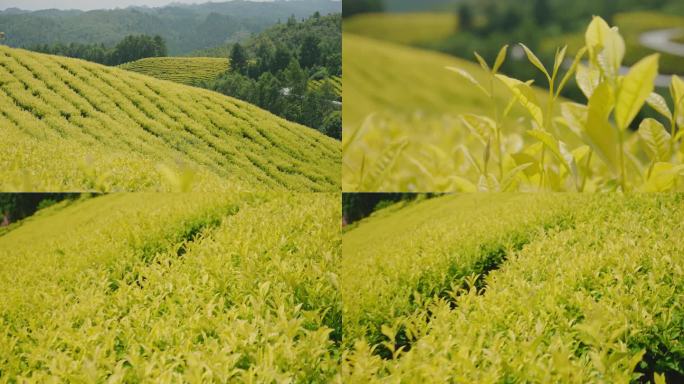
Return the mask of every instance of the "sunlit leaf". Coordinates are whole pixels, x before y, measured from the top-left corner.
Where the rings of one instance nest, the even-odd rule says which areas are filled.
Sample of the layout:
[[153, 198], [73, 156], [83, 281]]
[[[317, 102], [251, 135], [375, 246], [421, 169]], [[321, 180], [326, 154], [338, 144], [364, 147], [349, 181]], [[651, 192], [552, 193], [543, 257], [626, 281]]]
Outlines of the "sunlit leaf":
[[616, 100], [615, 115], [616, 122], [619, 129], [623, 130], [627, 129], [642, 107], [654, 88], [654, 81], [658, 72], [658, 66], [659, 54], [653, 54], [641, 60], [632, 67], [620, 84]]
[[546, 76], [549, 81], [551, 80], [551, 76], [550, 75], [539, 58], [525, 45], [525, 44], [521, 43], [520, 44], [524, 50], [529, 61], [536, 67]]
[[670, 141], [671, 137], [662, 124], [656, 120], [649, 118], [643, 120], [639, 128], [639, 135], [644, 144], [644, 148], [651, 160], [655, 162], [661, 162], [668, 161], [670, 157]]
[[669, 108], [664, 98], [660, 95], [654, 92], [647, 97], [646, 101], [649, 106], [668, 119], [672, 119], [672, 113]]
[[589, 100], [587, 121], [585, 125], [584, 134], [585, 139], [593, 149], [609, 167], [614, 172], [618, 170], [617, 144], [618, 140], [616, 132], [608, 120], [614, 104], [614, 97], [610, 86], [606, 83], [602, 83], [595, 91]]
[[478, 62], [484, 71], [488, 72], [492, 72], [491, 71], [488, 65], [484, 59], [476, 52], [474, 52], [474, 54]]
[[460, 68], [456, 67], [446, 67], [446, 69], [456, 73], [473, 84], [482, 92], [489, 97], [491, 96], [489, 92], [468, 72]]
[[600, 73], [597, 69], [580, 64], [578, 64], [576, 71], [576, 80], [579, 87], [588, 100], [593, 95], [594, 91], [598, 86], [600, 82]]
[[537, 101], [536, 95], [530, 86], [518, 80], [501, 74], [497, 74], [496, 77], [503, 82], [514, 95], [522, 106], [528, 110], [533, 119], [540, 127], [544, 127], [543, 120], [543, 113]]

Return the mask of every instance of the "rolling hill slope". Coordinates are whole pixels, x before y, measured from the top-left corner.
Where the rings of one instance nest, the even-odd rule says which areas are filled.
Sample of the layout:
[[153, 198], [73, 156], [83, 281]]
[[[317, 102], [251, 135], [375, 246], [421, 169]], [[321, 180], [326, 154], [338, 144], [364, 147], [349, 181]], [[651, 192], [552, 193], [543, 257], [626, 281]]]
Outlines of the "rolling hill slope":
[[272, 188], [294, 190], [335, 190], [339, 188], [340, 146], [338, 142], [308, 128], [286, 121], [247, 103], [207, 91], [83, 61], [32, 53], [0, 46], [0, 128], [5, 146], [0, 162], [0, 189], [32, 191], [97, 190], [223, 190]]
[[151, 57], [124, 64], [118, 67], [123, 69], [154, 77], [159, 79], [172, 81], [184, 84], [191, 85], [204, 81], [210, 81], [215, 79], [230, 68], [228, 59], [206, 57]]
[[54, 382], [81, 380], [88, 382], [328, 382], [338, 369], [335, 341], [341, 337], [340, 297], [335, 285], [335, 273], [340, 253], [339, 226], [340, 218], [339, 195], [335, 193], [282, 193], [112, 194], [60, 205], [43, 210], [0, 238], [0, 261], [5, 265], [0, 272], [0, 369], [4, 380]]

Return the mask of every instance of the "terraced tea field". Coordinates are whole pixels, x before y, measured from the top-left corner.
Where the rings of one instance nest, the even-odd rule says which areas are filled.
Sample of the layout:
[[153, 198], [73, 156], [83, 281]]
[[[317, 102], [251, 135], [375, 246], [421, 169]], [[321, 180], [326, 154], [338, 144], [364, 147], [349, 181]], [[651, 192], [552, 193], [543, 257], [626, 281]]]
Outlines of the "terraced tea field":
[[150, 76], [160, 79], [172, 81], [183, 84], [194, 85], [206, 81], [210, 81], [229, 70], [229, 63], [228, 59], [204, 57], [151, 57], [124, 64], [120, 66], [120, 68]]
[[684, 243], [678, 235], [684, 228], [680, 217], [684, 211], [684, 195], [499, 194], [495, 195], [453, 195], [385, 208], [344, 234], [340, 282], [343, 304], [345, 358], [342, 369], [342, 381], [351, 383], [396, 382], [427, 382], [485, 383], [518, 382], [598, 383], [660, 382], [677, 383], [684, 379], [684, 347], [681, 336], [684, 331]]
[[339, 190], [340, 160], [340, 143], [312, 129], [286, 121], [247, 103], [209, 91], [157, 79], [123, 70], [71, 59], [34, 53], [0, 46], [0, 133], [3, 138], [3, 154], [0, 158], [0, 191], [43, 191], [124, 190], [128, 191], [277, 189], [306, 190]]
[[328, 382], [338, 373], [341, 332], [341, 303], [336, 284], [340, 253], [340, 211], [338, 194], [288, 193], [252, 194], [143, 194], [130, 193], [99, 196], [66, 205], [62, 203], [41, 211], [0, 238], [0, 381], [19, 382]]
[[343, 32], [369, 37], [375, 39], [401, 44], [412, 45], [419, 45], [423, 43], [431, 43], [446, 38], [455, 33], [458, 27], [458, 22], [456, 14], [449, 12], [428, 12], [424, 13], [386, 13], [358, 15], [344, 21]]
[[313, 80], [309, 82], [309, 87], [313, 89], [318, 89], [323, 84], [327, 81], [333, 86], [334, 90], [338, 96], [342, 96], [342, 78], [338, 76], [333, 76], [323, 80]]

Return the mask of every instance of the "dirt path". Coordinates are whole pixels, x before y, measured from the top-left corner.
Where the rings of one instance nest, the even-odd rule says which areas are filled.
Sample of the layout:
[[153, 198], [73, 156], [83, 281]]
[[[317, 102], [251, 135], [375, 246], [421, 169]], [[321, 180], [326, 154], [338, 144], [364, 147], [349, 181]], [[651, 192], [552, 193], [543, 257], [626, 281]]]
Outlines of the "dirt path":
[[672, 40], [684, 36], [684, 29], [680, 28], [673, 28], [671, 29], [665, 29], [646, 32], [640, 35], [639, 40], [640, 44], [650, 49], [676, 56], [684, 57], [684, 43], [679, 43]]

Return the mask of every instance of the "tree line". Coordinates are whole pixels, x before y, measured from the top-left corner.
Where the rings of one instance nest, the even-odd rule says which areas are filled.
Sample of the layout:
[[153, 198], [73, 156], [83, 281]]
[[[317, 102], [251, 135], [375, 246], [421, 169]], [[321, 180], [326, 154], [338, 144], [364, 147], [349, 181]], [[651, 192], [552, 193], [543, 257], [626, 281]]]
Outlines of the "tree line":
[[57, 43], [52, 45], [44, 44], [29, 47], [29, 49], [38, 52], [81, 59], [106, 65], [114, 66], [148, 57], [162, 57], [168, 55], [166, 44], [163, 38], [158, 35], [154, 36], [142, 35], [128, 35], [113, 47], [107, 47], [103, 44], [87, 44], [73, 43], [67, 44]]
[[[330, 81], [326, 81], [333, 76], [341, 76], [341, 15], [322, 16], [317, 13], [311, 17], [300, 22], [292, 16], [285, 24], [281, 24], [255, 37], [244, 44], [236, 43], [231, 46], [229, 56], [232, 69], [215, 80], [200, 85], [224, 94], [241, 99], [256, 105], [284, 118], [316, 129], [329, 136], [341, 139], [342, 120], [341, 111], [341, 98]], [[309, 84], [315, 80], [323, 80], [321, 87], [313, 87]]]
[[395, 203], [402, 201], [411, 201], [419, 199], [427, 199], [442, 196], [442, 194], [429, 193], [425, 194], [411, 193], [342, 193], [342, 203], [343, 225], [349, 225], [371, 215], [372, 213]]

